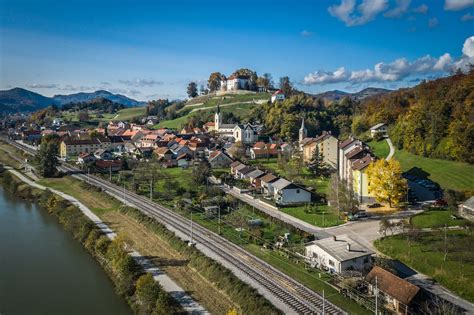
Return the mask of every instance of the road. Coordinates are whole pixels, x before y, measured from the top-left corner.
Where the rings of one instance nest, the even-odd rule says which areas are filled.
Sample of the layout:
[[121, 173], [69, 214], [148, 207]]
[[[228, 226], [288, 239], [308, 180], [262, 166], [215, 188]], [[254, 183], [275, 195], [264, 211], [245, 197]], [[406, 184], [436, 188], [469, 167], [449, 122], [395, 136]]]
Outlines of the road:
[[[242, 280], [255, 288], [266, 298], [285, 313], [292, 314], [311, 314], [322, 313], [323, 300], [321, 296], [267, 263], [221, 236], [199, 225], [193, 224], [193, 242], [197, 242], [195, 247], [209, 257], [213, 258], [229, 269]], [[117, 186], [96, 176], [83, 174], [78, 169], [66, 164], [62, 164], [61, 169], [69, 173], [76, 178], [88, 182], [93, 185], [99, 187], [104, 191], [122, 201], [137, 208], [145, 214], [163, 224], [183, 240], [190, 241], [190, 231], [191, 221], [168, 209], [141, 196]], [[347, 314], [342, 309], [325, 300], [325, 314]], [[15, 142], [7, 141], [11, 144], [34, 155], [34, 150], [22, 146]]]
[[389, 148], [390, 150], [388, 155], [385, 160], [387, 161], [391, 160], [391, 159], [393, 156], [395, 152], [395, 149], [391, 140], [388, 136], [386, 139], [386, 140], [389, 146]]

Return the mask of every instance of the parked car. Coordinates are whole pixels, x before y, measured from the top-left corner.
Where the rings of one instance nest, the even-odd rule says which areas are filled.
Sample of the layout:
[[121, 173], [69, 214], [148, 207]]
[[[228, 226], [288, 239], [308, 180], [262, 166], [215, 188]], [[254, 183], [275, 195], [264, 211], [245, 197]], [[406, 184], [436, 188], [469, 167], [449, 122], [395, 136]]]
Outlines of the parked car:
[[369, 205], [368, 204], [368, 208], [378, 208], [383, 206], [379, 203], [374, 203]]
[[366, 212], [367, 211], [360, 211], [354, 215], [355, 220], [356, 219], [360, 219], [367, 218], [368, 216]]

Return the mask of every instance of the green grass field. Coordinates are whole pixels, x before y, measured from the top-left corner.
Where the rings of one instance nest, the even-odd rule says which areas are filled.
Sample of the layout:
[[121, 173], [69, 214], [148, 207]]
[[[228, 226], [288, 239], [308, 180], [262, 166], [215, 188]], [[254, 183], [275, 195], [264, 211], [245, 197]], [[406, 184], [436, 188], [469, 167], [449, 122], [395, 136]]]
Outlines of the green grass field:
[[455, 214], [455, 212], [451, 210], [431, 210], [419, 214], [411, 218], [411, 223], [419, 228], [435, 228], [444, 227], [445, 225], [450, 226], [461, 226], [465, 224], [467, 220], [461, 219], [453, 219], [451, 216]]
[[473, 235], [466, 231], [447, 231], [448, 241], [447, 243], [448, 253], [446, 261], [444, 261], [444, 233], [441, 231], [431, 232], [423, 233], [415, 240], [410, 240], [404, 235], [391, 236], [375, 241], [374, 244], [378, 250], [387, 255], [402, 262], [420, 272], [432, 278], [439, 283], [469, 301], [474, 302], [474, 283], [472, 280], [474, 273], [474, 239]]
[[386, 140], [385, 139], [380, 141], [372, 140], [371, 142], [367, 143], [371, 148], [373, 152], [375, 155], [376, 156], [381, 159], [385, 159], [388, 155], [390, 150], [389, 146]]
[[[194, 99], [186, 104], [180, 111], [184, 111], [198, 109], [209, 108], [213, 108], [217, 106], [217, 104], [224, 105], [225, 108], [225, 104], [229, 104], [241, 102], [249, 102], [255, 100], [266, 100], [270, 98], [270, 93], [250, 93], [248, 94], [232, 94], [217, 96], [210, 98], [202, 98], [201, 101]], [[203, 102], [203, 105], [195, 105], [200, 103]]]
[[146, 107], [144, 106], [140, 106], [138, 107], [133, 107], [127, 108], [120, 110], [115, 114], [103, 114], [104, 118], [100, 119], [103, 120], [109, 121], [112, 120], [119, 120], [126, 121], [130, 120], [135, 117], [145, 116], [146, 112]]
[[333, 212], [327, 205], [316, 205], [314, 204], [310, 206], [284, 207], [280, 208], [280, 212], [281, 211], [301, 220], [313, 225], [321, 227], [326, 227], [335, 226], [344, 223], [342, 220], [339, 220], [338, 215]]
[[[183, 127], [189, 117], [197, 114], [198, 112], [193, 112], [185, 115], [172, 120], [166, 120], [161, 122], [154, 126], [154, 128], [161, 128], [180, 129]], [[236, 116], [240, 118], [244, 117], [249, 113], [252, 108], [256, 106], [261, 106], [254, 104], [237, 104], [229, 106], [222, 107], [220, 112], [232, 112]], [[212, 115], [216, 112], [214, 107], [209, 108], [198, 111], [204, 115], [208, 115], [209, 117], [208, 121], [213, 121]]]
[[430, 174], [429, 178], [440, 185], [443, 189], [451, 189], [459, 191], [474, 191], [474, 165], [465, 163], [445, 160], [433, 159], [412, 154], [404, 150], [395, 150], [395, 154], [394, 158], [399, 161], [402, 167], [403, 171], [407, 171], [415, 167], [417, 167]]

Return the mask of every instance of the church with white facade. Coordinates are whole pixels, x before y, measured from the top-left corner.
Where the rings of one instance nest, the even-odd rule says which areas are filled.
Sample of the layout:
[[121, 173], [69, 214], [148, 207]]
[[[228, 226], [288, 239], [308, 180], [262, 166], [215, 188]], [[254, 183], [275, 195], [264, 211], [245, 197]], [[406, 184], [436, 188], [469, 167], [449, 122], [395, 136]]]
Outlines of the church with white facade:
[[216, 132], [220, 135], [226, 136], [230, 136], [234, 138], [236, 142], [239, 141], [245, 144], [252, 144], [256, 142], [258, 138], [258, 130], [257, 126], [254, 126], [249, 123], [245, 124], [226, 124], [222, 122], [222, 116], [220, 111], [220, 107], [221, 106], [217, 105], [214, 121], [214, 128]]

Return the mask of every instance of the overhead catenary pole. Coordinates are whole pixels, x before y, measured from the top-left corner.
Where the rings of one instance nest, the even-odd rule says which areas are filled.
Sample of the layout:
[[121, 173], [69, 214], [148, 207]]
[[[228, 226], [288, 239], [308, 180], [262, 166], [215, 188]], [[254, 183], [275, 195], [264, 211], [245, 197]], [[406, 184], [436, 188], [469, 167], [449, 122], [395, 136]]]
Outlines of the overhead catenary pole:
[[219, 204], [218, 211], [218, 233], [220, 236], [221, 232], [221, 208]]
[[325, 292], [323, 289], [322, 296], [323, 299], [322, 304], [322, 314], [325, 315]]
[[109, 170], [109, 181], [112, 181], [112, 166], [110, 163]]
[[377, 279], [377, 275], [375, 278], [375, 314], [378, 315], [378, 292]]
[[191, 207], [191, 215], [190, 230], [190, 244], [188, 245], [192, 246], [193, 242], [193, 211]]

